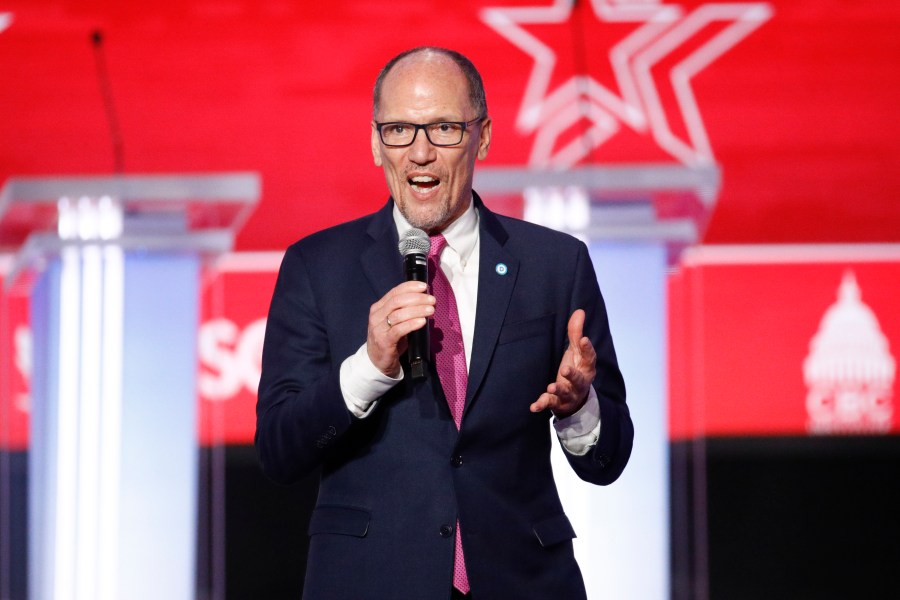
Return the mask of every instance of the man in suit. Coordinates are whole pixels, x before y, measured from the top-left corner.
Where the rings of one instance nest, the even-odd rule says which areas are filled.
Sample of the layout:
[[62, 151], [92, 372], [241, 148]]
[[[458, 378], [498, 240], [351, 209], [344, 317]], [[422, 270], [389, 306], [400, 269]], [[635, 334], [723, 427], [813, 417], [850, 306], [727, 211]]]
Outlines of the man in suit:
[[[481, 77], [466, 57], [442, 48], [417, 48], [392, 59], [376, 80], [371, 140], [374, 162], [384, 170], [391, 198], [379, 212], [307, 237], [288, 248], [280, 270], [267, 325], [258, 402], [256, 444], [264, 471], [275, 480], [289, 483], [316, 468], [321, 468], [319, 495], [309, 526], [310, 542], [304, 598], [329, 600], [473, 598], [477, 600], [585, 598], [585, 588], [571, 548], [574, 531], [563, 511], [550, 468], [553, 428], [573, 469], [584, 480], [605, 486], [618, 478], [629, 459], [634, 434], [601, 295], [586, 246], [568, 235], [491, 213], [472, 189], [475, 161], [487, 155], [492, 135]], [[412, 226], [426, 231], [443, 251], [430, 259], [434, 284], [405, 281], [397, 240]], [[430, 326], [434, 352], [424, 378], [413, 377], [406, 356], [408, 334]]]

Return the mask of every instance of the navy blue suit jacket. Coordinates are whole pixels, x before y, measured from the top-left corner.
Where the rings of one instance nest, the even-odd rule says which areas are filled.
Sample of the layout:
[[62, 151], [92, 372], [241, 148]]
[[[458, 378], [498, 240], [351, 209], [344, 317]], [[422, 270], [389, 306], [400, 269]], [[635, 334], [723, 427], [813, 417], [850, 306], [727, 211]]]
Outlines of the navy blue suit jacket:
[[[424, 381], [413, 381], [404, 361], [405, 379], [383, 396], [370, 416], [357, 420], [346, 408], [339, 385], [340, 364], [366, 341], [369, 306], [404, 279], [390, 201], [377, 213], [312, 235], [289, 247], [283, 259], [268, 317], [257, 411], [256, 447], [265, 473], [286, 484], [321, 466], [319, 497], [309, 526], [310, 542], [304, 598], [330, 600], [436, 599], [449, 597], [454, 557], [453, 527], [459, 519], [469, 579], [475, 600], [509, 599], [585, 598], [584, 584], [572, 551], [573, 530], [562, 508], [551, 471], [551, 413], [532, 414], [528, 408], [554, 379], [567, 343], [567, 322], [574, 309], [586, 309], [586, 332], [598, 353], [596, 388], [601, 410], [601, 439], [585, 456], [565, 455], [580, 478], [600, 485], [613, 482], [623, 470], [631, 453], [633, 429], [602, 299], [586, 246], [572, 237], [542, 227], [491, 213], [475, 196], [480, 216], [480, 266], [475, 328], [465, 409], [460, 430], [456, 429], [434, 369]], [[497, 273], [497, 264], [507, 266], [506, 274]]]

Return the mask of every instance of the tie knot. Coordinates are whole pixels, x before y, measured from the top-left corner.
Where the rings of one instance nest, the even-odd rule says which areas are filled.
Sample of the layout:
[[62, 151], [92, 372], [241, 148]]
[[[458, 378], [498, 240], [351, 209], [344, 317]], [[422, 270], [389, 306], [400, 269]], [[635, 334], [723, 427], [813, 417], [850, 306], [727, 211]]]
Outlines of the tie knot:
[[435, 259], [440, 256], [441, 252], [447, 244], [445, 237], [441, 234], [439, 234], [434, 236], [430, 236], [431, 246], [429, 251], [428, 258], [433, 258]]

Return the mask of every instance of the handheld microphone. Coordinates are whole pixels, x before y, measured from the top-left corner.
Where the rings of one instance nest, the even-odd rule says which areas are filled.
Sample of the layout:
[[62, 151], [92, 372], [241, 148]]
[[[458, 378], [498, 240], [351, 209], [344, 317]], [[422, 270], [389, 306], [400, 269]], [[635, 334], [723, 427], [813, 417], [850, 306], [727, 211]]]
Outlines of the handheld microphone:
[[[417, 228], [413, 228], [405, 232], [399, 243], [399, 250], [403, 258], [406, 281], [419, 281], [428, 283], [428, 273], [427, 256], [431, 246], [430, 238], [426, 232]], [[430, 350], [428, 326], [411, 332], [407, 335], [408, 347], [407, 354], [411, 369], [413, 379], [421, 379], [425, 377], [426, 370], [426, 363]]]

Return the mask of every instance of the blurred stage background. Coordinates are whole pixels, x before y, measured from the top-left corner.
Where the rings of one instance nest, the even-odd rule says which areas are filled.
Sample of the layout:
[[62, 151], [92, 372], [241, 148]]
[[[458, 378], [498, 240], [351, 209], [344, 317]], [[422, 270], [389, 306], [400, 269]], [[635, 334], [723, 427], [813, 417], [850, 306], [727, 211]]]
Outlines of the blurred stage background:
[[[76, 198], [89, 177], [111, 186], [85, 202], [95, 208], [104, 193], [127, 208], [163, 177], [183, 181], [236, 177], [250, 182], [246, 213], [202, 217], [209, 189], [186, 184], [178, 198], [192, 234], [220, 225], [236, 234], [208, 247], [177, 250], [196, 259], [186, 271], [176, 259], [139, 295], [157, 317], [132, 342], [187, 319], [192, 345], [179, 359], [188, 372], [174, 376], [164, 360], [141, 371], [156, 386], [139, 401], [166, 411], [166, 389], [188, 386], [191, 407], [171, 430], [187, 427], [191, 436], [188, 539], [142, 554], [144, 578], [166, 579], [165, 555], [183, 553], [189, 563], [190, 598], [298, 598], [305, 565], [305, 528], [316, 494], [315, 476], [288, 488], [264, 480], [252, 449], [255, 395], [265, 315], [282, 251], [303, 235], [375, 210], [388, 198], [382, 172], [372, 164], [369, 142], [372, 84], [384, 61], [408, 47], [425, 44], [455, 48], [470, 56], [484, 77], [495, 132], [489, 158], [477, 166], [475, 186], [492, 209], [572, 232], [590, 244], [636, 416], [636, 459], [616, 485], [596, 492], [562, 480], [579, 533], [577, 551], [593, 598], [886, 598], [900, 595], [893, 568], [900, 559], [900, 454], [896, 360], [900, 346], [900, 68], [900, 4], [881, 0], [722, 2], [497, 0], [471, 2], [226, 0], [138, 3], [110, 1], [0, 0], [0, 304], [0, 598], [139, 598], [138, 592], [90, 593], [106, 573], [99, 567], [92, 583], [75, 574], [70, 590], [34, 550], [61, 544], [47, 529], [36, 494], [53, 497], [36, 445], [34, 390], [47, 388], [52, 321], [30, 297], [58, 264], [49, 250], [36, 262], [23, 259], [31, 234], [56, 233], [57, 199], [32, 194], [33, 186], [70, 185]], [[170, 454], [163, 411], [161, 434], [142, 443], [148, 481], [167, 481], [152, 461]], [[137, 179], [150, 186], [117, 200], [117, 183]], [[130, 261], [156, 255], [141, 240], [125, 249]], [[578, 516], [599, 506], [608, 514], [579, 528]], [[53, 360], [85, 363], [77, 350]], [[167, 281], [193, 280], [194, 293]]]

